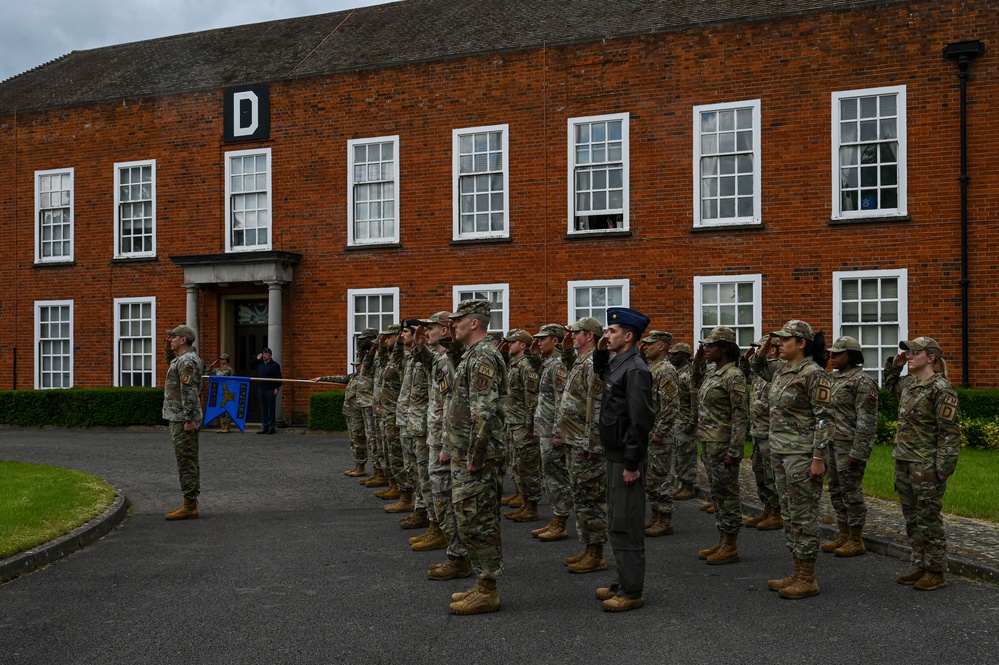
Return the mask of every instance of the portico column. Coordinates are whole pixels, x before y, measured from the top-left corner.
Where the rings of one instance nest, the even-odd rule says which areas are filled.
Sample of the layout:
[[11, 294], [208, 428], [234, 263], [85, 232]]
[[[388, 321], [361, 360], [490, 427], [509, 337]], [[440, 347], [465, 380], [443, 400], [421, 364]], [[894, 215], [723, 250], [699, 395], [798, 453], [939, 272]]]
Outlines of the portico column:
[[[282, 341], [283, 337], [282, 320], [282, 294], [283, 282], [275, 281], [265, 282], [268, 287], [268, 329], [267, 346], [271, 348], [274, 361], [281, 364], [283, 360]], [[282, 420], [282, 404], [283, 388], [277, 395], [275, 409], [275, 420]]]
[[[200, 287], [196, 284], [190, 283], [186, 283], [181, 286], [186, 289], [187, 293], [186, 308], [186, 324], [194, 330], [198, 342], [200, 342], [199, 319], [199, 301]], [[197, 344], [199, 350], [201, 347], [201, 343]]]

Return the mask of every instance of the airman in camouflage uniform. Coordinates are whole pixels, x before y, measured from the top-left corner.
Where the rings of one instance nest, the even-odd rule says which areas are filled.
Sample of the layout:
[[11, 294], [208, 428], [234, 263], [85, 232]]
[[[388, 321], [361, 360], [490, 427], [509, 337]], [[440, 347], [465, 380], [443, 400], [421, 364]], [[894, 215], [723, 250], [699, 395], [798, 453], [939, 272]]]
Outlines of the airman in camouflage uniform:
[[523, 504], [518, 510], [503, 515], [518, 523], [539, 520], [538, 503], [541, 497], [541, 457], [538, 439], [534, 431], [534, 420], [540, 377], [526, 351], [534, 340], [529, 333], [521, 329], [512, 329], [504, 339], [503, 349], [509, 351], [510, 359], [508, 366], [508, 391], [503, 403], [508, 446], [512, 453], [512, 470]]
[[832, 357], [832, 390], [830, 414], [831, 420], [831, 433], [827, 459], [828, 487], [830, 498], [836, 512], [840, 535], [838, 539], [822, 545], [822, 550], [840, 556], [856, 556], [866, 553], [862, 535], [867, 513], [863, 487], [863, 477], [876, 432], [879, 395], [877, 384], [863, 369], [863, 353], [859, 340], [846, 336], [838, 339], [829, 350]]
[[[885, 363], [885, 388], [899, 399], [899, 420], [893, 455], [895, 462], [895, 488], [899, 496], [912, 550], [911, 559], [915, 570], [898, 578], [898, 583], [911, 584], [918, 590], [934, 590], [946, 586], [946, 536], [941, 518], [942, 502], [947, 480], [955, 472], [960, 444], [959, 404], [956, 392], [946, 377], [946, 367], [939, 344], [928, 336], [899, 343], [904, 352]], [[902, 366], [908, 362], [909, 376], [900, 377]]]
[[[234, 371], [230, 364], [230, 354], [222, 353], [217, 361], [221, 364], [211, 372], [213, 376], [234, 376]], [[220, 427], [217, 433], [230, 433], [230, 427], [234, 424], [228, 413], [223, 413], [218, 418]]]
[[[795, 571], [790, 577], [768, 581], [768, 588], [779, 591], [782, 598], [797, 599], [819, 594], [820, 590], [814, 576], [814, 567], [819, 547], [818, 528], [818, 509], [822, 491], [830, 429], [831, 380], [824, 368], [817, 363], [812, 355], [819, 343], [810, 325], [801, 320], [789, 320], [782, 329], [773, 333], [750, 362], [752, 370], [770, 382], [770, 443], [787, 545], [794, 558]], [[767, 356], [775, 338], [780, 340], [782, 360], [768, 363]]]
[[674, 439], [675, 451], [673, 459], [673, 467], [670, 473], [670, 484], [674, 489], [673, 500], [688, 500], [695, 496], [694, 486], [697, 470], [697, 446], [696, 431], [697, 415], [696, 390], [692, 388], [693, 368], [689, 358], [694, 354], [689, 344], [681, 342], [675, 344], [670, 348], [668, 358], [677, 373], [678, 382], [677, 409], [674, 425]]
[[413, 495], [413, 514], [401, 520], [400, 525], [406, 529], [429, 527], [428, 510], [431, 501], [428, 465], [429, 453], [426, 443], [428, 396], [429, 385], [427, 369], [418, 358], [414, 342], [417, 329], [421, 324], [419, 319], [404, 320], [400, 339], [403, 343], [405, 356], [405, 373], [399, 401], [398, 412], [406, 478]]
[[545, 526], [530, 532], [542, 542], [552, 542], [566, 539], [568, 535], [566, 528], [567, 519], [571, 505], [571, 487], [564, 445], [556, 447], [553, 442], [556, 412], [568, 374], [567, 364], [571, 365], [574, 355], [572, 349], [563, 350], [558, 346], [566, 333], [565, 327], [557, 324], [546, 324], [534, 337], [531, 349], [531, 356], [540, 375], [537, 406], [534, 419], [535, 433], [539, 439], [543, 477], [549, 503], [553, 512], [552, 520]]
[[[750, 433], [753, 443], [751, 462], [759, 498], [763, 506], [762, 514], [744, 519], [744, 525], [762, 530], [772, 530], [781, 529], [783, 525], [771, 456], [769, 437], [770, 424], [769, 383], [761, 376], [752, 372], [749, 364], [757, 349], [761, 348], [769, 336], [763, 338], [756, 344], [752, 345], [740, 362], [740, 364], [750, 389], [749, 415], [750, 421]], [[771, 346], [771, 356], [776, 361], [777, 346]]]
[[465, 546], [477, 577], [476, 586], [468, 591], [452, 595], [451, 613], [462, 615], [499, 611], [500, 603], [495, 582], [502, 573], [502, 557], [499, 502], [505, 469], [506, 450], [501, 436], [505, 429], [500, 401], [505, 394], [507, 385], [506, 366], [501, 355], [487, 335], [491, 306], [488, 300], [467, 300], [461, 302], [456, 312], [451, 315], [455, 339], [468, 346], [456, 371], [454, 388], [448, 405], [447, 416], [452, 482], [452, 499], [461, 541]]
[[[385, 472], [390, 481], [389, 487], [374, 494], [384, 500], [401, 499], [400, 483], [405, 481], [403, 477], [403, 463], [397, 416], [398, 399], [403, 377], [404, 361], [402, 345], [396, 343], [402, 328], [397, 324], [391, 324], [379, 337], [375, 375], [375, 415], [379, 430], [379, 438], [386, 464]], [[412, 505], [411, 494], [408, 498], [408, 504]]]
[[642, 340], [652, 379], [652, 399], [655, 419], [649, 438], [646, 491], [653, 515], [645, 526], [645, 536], [656, 537], [673, 534], [672, 518], [674, 511], [673, 500], [674, 488], [671, 484], [670, 479], [676, 453], [674, 430], [679, 388], [679, 378], [675, 369], [668, 359], [668, 351], [672, 343], [672, 335], [667, 332], [652, 330]]
[[359, 359], [363, 362], [354, 380], [357, 384], [357, 404], [362, 416], [369, 457], [372, 462], [373, 472], [371, 477], [360, 480], [362, 485], [369, 487], [385, 487], [389, 481], [383, 469], [386, 465], [383, 459], [374, 412], [374, 385], [376, 358], [376, 342], [379, 332], [373, 328], [365, 328], [357, 339]]
[[183, 506], [164, 515], [168, 521], [198, 518], [198, 499], [200, 492], [199, 437], [203, 416], [200, 395], [205, 366], [192, 347], [197, 336], [191, 327], [183, 325], [167, 332], [169, 349], [168, 357], [172, 356], [164, 384], [164, 399], [161, 416], [168, 422], [177, 463], [177, 467], [184, 501]]
[[346, 386], [342, 410], [347, 425], [352, 454], [355, 464], [354, 469], [342, 472], [347, 476], [358, 477], [366, 475], [364, 468], [367, 458], [367, 444], [365, 433], [364, 419], [360, 408], [357, 403], [358, 388], [361, 383], [358, 379], [361, 360], [355, 359], [352, 364], [354, 368], [354, 373], [345, 375], [327, 375], [316, 377], [312, 382], [334, 383]]
[[[736, 333], [732, 328], [720, 326], [713, 329], [707, 338], [703, 340], [694, 358], [694, 372], [692, 384], [698, 391], [698, 406], [697, 437], [703, 447], [706, 470], [715, 507], [715, 515], [719, 536], [718, 545], [699, 551], [699, 558], [706, 559], [709, 564], [720, 565], [739, 561], [737, 539], [742, 523], [740, 505], [739, 468], [744, 452], [748, 415], [748, 391], [743, 373], [739, 366], [740, 353], [736, 341]], [[705, 360], [714, 363], [714, 369], [705, 369]]]
[[555, 445], [566, 445], [568, 449], [568, 465], [579, 538], [586, 547], [582, 553], [563, 559], [572, 573], [585, 573], [606, 570], [607, 566], [602, 547], [607, 540], [606, 469], [599, 431], [599, 418], [602, 388], [602, 381], [593, 370], [593, 354], [596, 343], [604, 332], [601, 325], [594, 317], [586, 317], [569, 326], [562, 348], [572, 345], [578, 354], [569, 371], [556, 416], [556, 428], [553, 437]]

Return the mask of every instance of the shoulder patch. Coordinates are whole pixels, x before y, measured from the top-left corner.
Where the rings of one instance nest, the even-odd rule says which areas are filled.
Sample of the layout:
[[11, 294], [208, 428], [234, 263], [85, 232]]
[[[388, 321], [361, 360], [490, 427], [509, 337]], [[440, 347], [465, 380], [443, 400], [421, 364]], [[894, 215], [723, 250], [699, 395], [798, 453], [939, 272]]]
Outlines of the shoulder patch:
[[602, 394], [603, 382], [600, 378], [594, 377], [591, 390], [591, 394], [595, 396]]
[[525, 372], [524, 385], [528, 392], [537, 392], [539, 387], [540, 377], [538, 373], [532, 370]]
[[450, 382], [447, 373], [442, 372], [439, 381], [439, 391], [441, 394], [445, 394], [449, 393], [450, 389]]
[[938, 415], [941, 420], [948, 423], [953, 423], [957, 421], [959, 412], [957, 395], [947, 393], [944, 397], [941, 405], [938, 410]]
[[742, 382], [733, 382], [731, 386], [731, 393], [730, 395], [731, 403], [735, 405], [740, 405], [745, 401], [746, 391], [746, 385]]
[[825, 372], [823, 371], [821, 376], [819, 378], [818, 385], [815, 392], [815, 399], [816, 403], [826, 405], [831, 403], [832, 395], [832, 391], [831, 382]]
[[560, 366], [554, 371], [553, 384], [555, 390], [560, 391], [563, 389], [567, 378], [568, 372], [564, 366]]

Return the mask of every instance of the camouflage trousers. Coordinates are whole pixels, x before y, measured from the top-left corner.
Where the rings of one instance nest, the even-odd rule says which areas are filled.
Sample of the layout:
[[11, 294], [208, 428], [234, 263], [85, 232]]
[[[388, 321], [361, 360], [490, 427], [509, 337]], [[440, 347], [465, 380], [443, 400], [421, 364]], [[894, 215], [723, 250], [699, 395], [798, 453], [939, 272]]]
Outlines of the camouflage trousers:
[[170, 421], [170, 432], [175, 454], [182, 493], [186, 499], [197, 499], [200, 493], [199, 439], [200, 427], [190, 432], [184, 431], [184, 421]]
[[401, 468], [399, 473], [396, 477], [397, 484], [400, 491], [404, 491], [413, 492], [416, 484], [417, 472], [416, 468], [417, 464], [414, 445], [414, 439], [409, 433], [408, 427], [405, 431], [400, 428], [399, 444], [397, 452], [401, 457]]
[[459, 537], [455, 513], [452, 501], [452, 486], [450, 462], [440, 463], [440, 454], [442, 449], [438, 438], [432, 432], [428, 437], [428, 469], [431, 485], [431, 501], [428, 507], [428, 514], [431, 520], [437, 522], [443, 531], [448, 542], [447, 554], [454, 557], [462, 558], [467, 556], [467, 552]]
[[643, 481], [646, 476], [646, 465], [641, 466], [639, 479], [631, 485], [625, 484], [623, 477], [625, 462], [607, 461], [605, 482], [607, 488], [608, 532], [616, 563], [616, 578], [609, 588], [617, 588], [620, 595], [630, 598], [640, 598], [643, 594], [646, 565], [645, 548], [645, 501], [646, 489]]
[[344, 415], [346, 420], [350, 442], [352, 455], [354, 462], [361, 465], [365, 464], [367, 460], [367, 446], [365, 430], [364, 419], [359, 409], [356, 408], [349, 411], [344, 408]]
[[368, 455], [372, 462], [373, 470], [380, 470], [384, 467], [379, 444], [376, 424], [372, 407], [360, 407], [362, 418]]
[[582, 543], [588, 545], [605, 543], [607, 538], [606, 469], [606, 463], [602, 455], [595, 460], [589, 459], [587, 451], [582, 446], [568, 445], [568, 459], [570, 483], [572, 491], [572, 500], [575, 510], [578, 536]]
[[705, 467], [715, 508], [715, 519], [718, 530], [722, 533], [737, 534], [742, 526], [741, 499], [739, 481], [739, 463], [728, 465], [724, 462], [729, 446], [727, 441], [718, 443], [707, 443], [703, 445]]
[[555, 447], [550, 437], [542, 437], [539, 444], [541, 455], [543, 478], [548, 500], [554, 514], [560, 516], [567, 516], [572, 506], [572, 496], [566, 454], [567, 446]]
[[942, 499], [946, 489], [946, 481], [940, 481], [936, 474], [935, 467], [913, 462], [895, 460], [895, 488], [898, 493], [906, 526], [906, 531], [912, 548], [911, 559], [913, 566], [940, 573], [947, 571], [946, 550], [946, 535], [943, 525], [942, 514]]
[[512, 471], [516, 486], [525, 501], [539, 502], [541, 498], [541, 453], [539, 444], [525, 427], [511, 427], [506, 431], [512, 452]]
[[695, 432], [688, 433], [684, 432], [685, 425], [677, 422], [674, 426], [674, 440], [675, 452], [670, 477], [670, 484], [677, 489], [684, 484], [692, 485], [696, 482], [697, 472], [697, 441]]
[[505, 460], [487, 460], [483, 468], [473, 473], [468, 471], [466, 459], [451, 457], [452, 501], [458, 530], [458, 537], [465, 547], [473, 569], [479, 579], [494, 580], [502, 575], [502, 553], [500, 523], [500, 505], [505, 469]]
[[674, 511], [673, 496], [677, 489], [671, 476], [676, 454], [676, 446], [672, 436], [660, 442], [653, 442], [650, 436], [648, 447], [647, 474], [642, 474], [647, 497], [653, 511], [667, 515], [672, 515]]
[[837, 443], [833, 442], [828, 445], [826, 463], [829, 495], [839, 523], [845, 523], [852, 527], [861, 527], [865, 524], [867, 512], [863, 487], [863, 480], [867, 462], [860, 460], [854, 461], [855, 466], [851, 466], [849, 453], [852, 448], [852, 442]]
[[426, 435], [413, 435], [413, 447], [416, 458], [416, 474], [414, 490], [414, 505], [417, 510], [426, 510], [429, 515], [433, 508], [432, 494], [429, 472], [429, 466], [430, 454]]
[[769, 442], [769, 436], [753, 436], [753, 450], [751, 458], [752, 468], [757, 488], [757, 494], [764, 507], [769, 506], [775, 508], [779, 508], [779, 500], [777, 492]]
[[399, 430], [394, 413], [387, 415], [383, 415], [377, 418], [380, 433], [379, 442], [384, 465], [383, 470], [388, 478], [397, 482], [401, 479], [403, 470], [402, 450], [399, 438]]
[[819, 548], [819, 531], [818, 516], [823, 484], [822, 478], [813, 479], [809, 478], [809, 470], [812, 460], [812, 454], [784, 454], [772, 453], [771, 459], [774, 470], [787, 547], [797, 559], [807, 561], [816, 560]]

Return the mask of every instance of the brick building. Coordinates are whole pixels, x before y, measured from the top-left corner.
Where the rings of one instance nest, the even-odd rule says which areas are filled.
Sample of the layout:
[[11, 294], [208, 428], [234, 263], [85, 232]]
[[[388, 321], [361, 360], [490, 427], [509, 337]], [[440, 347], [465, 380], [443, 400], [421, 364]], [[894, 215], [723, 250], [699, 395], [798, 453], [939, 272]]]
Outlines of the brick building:
[[[984, 387], [999, 383], [999, 354], [988, 345], [999, 287], [999, 174], [990, 160], [999, 155], [994, 106], [999, 100], [999, 58], [989, 38], [999, 32], [999, 1], [779, 0], [767, 3], [679, 0], [576, 0], [572, 2], [409, 0], [351, 11], [237, 27], [73, 53], [0, 83], [0, 224], [10, 232], [0, 250], [0, 320], [9, 334], [0, 343], [0, 389], [158, 384], [163, 379], [162, 331], [185, 320], [199, 331], [199, 349], [207, 361], [228, 350], [239, 370], [267, 342], [290, 378], [345, 371], [358, 330], [450, 307], [471, 293], [495, 301], [494, 328], [528, 327], [595, 314], [616, 303], [640, 308], [660, 327], [687, 341], [720, 321], [737, 327], [742, 345], [796, 316], [827, 332], [861, 338], [872, 374], [902, 338], [926, 333], [941, 340], [956, 381]], [[312, 388], [291, 386], [285, 393], [284, 420], [303, 421]], [[962, 215], [962, 109], [966, 114], [966, 214]], [[962, 216], [968, 249], [962, 254]]]

